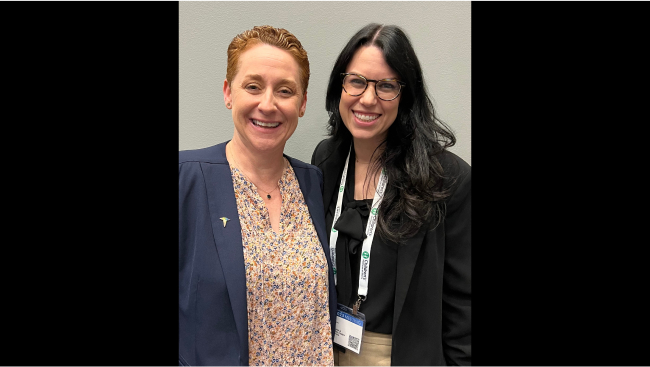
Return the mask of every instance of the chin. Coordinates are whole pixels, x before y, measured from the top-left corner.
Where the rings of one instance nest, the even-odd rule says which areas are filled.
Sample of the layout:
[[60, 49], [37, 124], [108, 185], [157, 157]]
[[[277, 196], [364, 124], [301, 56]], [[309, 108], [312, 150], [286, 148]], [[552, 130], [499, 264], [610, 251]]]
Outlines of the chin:
[[286, 141], [282, 141], [274, 140], [269, 141], [268, 139], [257, 139], [253, 142], [253, 146], [259, 151], [266, 152], [272, 152], [278, 150], [283, 150], [286, 143]]
[[363, 131], [355, 130], [351, 132], [352, 137], [357, 140], [376, 140], [380, 138], [381, 134], [378, 133], [374, 131]]

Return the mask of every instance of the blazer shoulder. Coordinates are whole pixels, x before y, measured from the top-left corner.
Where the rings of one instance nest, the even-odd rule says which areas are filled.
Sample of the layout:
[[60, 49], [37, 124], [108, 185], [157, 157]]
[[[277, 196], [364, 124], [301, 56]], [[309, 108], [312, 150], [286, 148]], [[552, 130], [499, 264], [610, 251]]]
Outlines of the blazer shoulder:
[[317, 145], [312, 155], [311, 164], [319, 166], [334, 152], [336, 144], [333, 137], [321, 140]]
[[179, 151], [179, 165], [190, 162], [211, 163], [227, 163], [225, 152], [225, 146], [228, 142], [224, 142], [216, 145], [200, 149]]
[[439, 161], [442, 166], [444, 171], [445, 181], [444, 186], [450, 189], [450, 196], [445, 199], [450, 204], [460, 198], [464, 198], [470, 194], [471, 190], [471, 166], [465, 161], [457, 155], [448, 151], [444, 151], [439, 157]]
[[471, 175], [471, 166], [465, 161], [457, 155], [447, 150], [445, 150], [438, 156], [439, 162], [443, 168], [445, 175], [449, 178], [463, 178], [467, 176]]
[[297, 175], [299, 170], [306, 170], [305, 172], [307, 173], [311, 173], [315, 174], [320, 178], [322, 178], [322, 172], [319, 168], [314, 165], [307, 163], [289, 156], [285, 155], [291, 165], [296, 173]]

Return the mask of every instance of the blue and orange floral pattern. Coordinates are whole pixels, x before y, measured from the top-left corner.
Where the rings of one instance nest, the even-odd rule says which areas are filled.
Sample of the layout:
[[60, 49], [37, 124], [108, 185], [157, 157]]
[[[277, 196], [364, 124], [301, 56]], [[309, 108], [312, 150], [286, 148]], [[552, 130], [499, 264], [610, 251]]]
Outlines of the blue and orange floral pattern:
[[330, 322], [328, 292], [328, 269], [324, 251], [320, 243], [308, 209], [291, 165], [288, 164], [279, 183], [279, 190], [282, 197], [280, 224], [277, 233], [273, 231], [266, 205], [254, 185], [234, 166], [231, 170], [241, 227], [246, 274], [248, 318], [249, 362], [251, 366], [307, 365], [333, 366], [332, 338]]

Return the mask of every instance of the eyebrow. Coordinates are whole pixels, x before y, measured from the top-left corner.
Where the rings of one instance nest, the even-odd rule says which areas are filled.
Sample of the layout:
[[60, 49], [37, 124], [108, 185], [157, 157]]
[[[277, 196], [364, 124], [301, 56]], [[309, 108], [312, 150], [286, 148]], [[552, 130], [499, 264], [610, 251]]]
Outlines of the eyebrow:
[[[397, 77], [389, 77], [385, 78], [377, 79], [378, 80], [399, 80], [399, 78]], [[369, 79], [369, 78], [362, 74], [357, 72], [349, 72], [347, 73], [359, 75], [365, 77], [363, 78]], [[373, 78], [372, 80], [374, 80]]]
[[[256, 81], [263, 82], [264, 78], [259, 74], [249, 74], [244, 76], [244, 80], [249, 79], [255, 80]], [[288, 79], [284, 78], [286, 79], [281, 79], [278, 84], [285, 84], [297, 89], [298, 85], [295, 81]]]

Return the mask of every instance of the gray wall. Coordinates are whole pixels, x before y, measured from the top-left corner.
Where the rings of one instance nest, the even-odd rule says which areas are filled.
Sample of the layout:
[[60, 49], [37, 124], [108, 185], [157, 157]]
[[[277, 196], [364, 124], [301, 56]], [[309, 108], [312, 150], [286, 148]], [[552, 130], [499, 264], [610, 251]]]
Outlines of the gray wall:
[[347, 41], [360, 28], [370, 22], [398, 25], [403, 28], [411, 40], [424, 71], [424, 76], [439, 117], [449, 125], [456, 134], [458, 142], [451, 150], [471, 165], [471, 3], [466, 1], [422, 2], [388, 1], [336, 2], [322, 1], [254, 2], [248, 1], [200, 2], [180, 1], [179, 9], [179, 150], [203, 148], [231, 139], [234, 129], [230, 110], [224, 106], [222, 89], [226, 71], [226, 48], [235, 35], [254, 26], [266, 24], [286, 29], [296, 35], [308, 53], [311, 72], [306, 113], [299, 121], [296, 131], [286, 144], [285, 153], [295, 158], [308, 162], [317, 143], [326, 136], [327, 113], [324, 106], [328, 78], [336, 58]]

